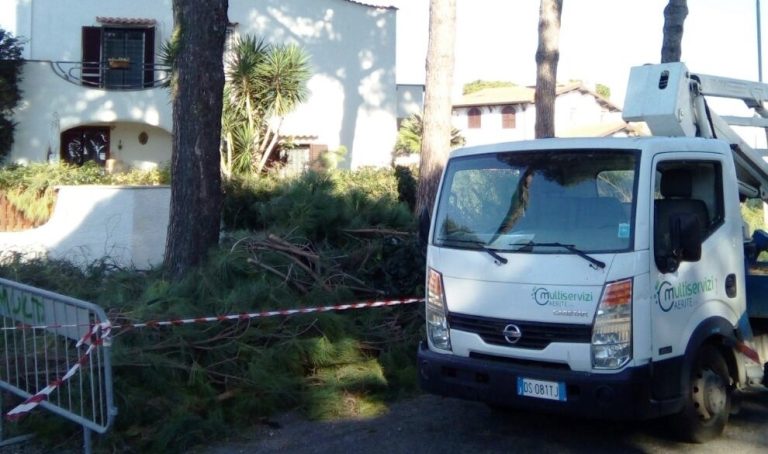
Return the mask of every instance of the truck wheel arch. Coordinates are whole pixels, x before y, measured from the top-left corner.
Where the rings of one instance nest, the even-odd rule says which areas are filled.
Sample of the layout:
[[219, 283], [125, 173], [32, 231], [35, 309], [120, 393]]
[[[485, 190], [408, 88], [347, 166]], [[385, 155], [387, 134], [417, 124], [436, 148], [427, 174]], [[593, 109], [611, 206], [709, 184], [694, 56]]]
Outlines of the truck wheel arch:
[[734, 382], [743, 381], [744, 375], [744, 371], [740, 369], [736, 360], [733, 348], [737, 343], [736, 329], [727, 319], [717, 316], [704, 319], [696, 328], [690, 336], [685, 352], [684, 356], [682, 373], [680, 377], [680, 389], [684, 392], [689, 392], [685, 388], [685, 378], [689, 375], [698, 351], [707, 343], [711, 344], [720, 351], [728, 367], [729, 373]]

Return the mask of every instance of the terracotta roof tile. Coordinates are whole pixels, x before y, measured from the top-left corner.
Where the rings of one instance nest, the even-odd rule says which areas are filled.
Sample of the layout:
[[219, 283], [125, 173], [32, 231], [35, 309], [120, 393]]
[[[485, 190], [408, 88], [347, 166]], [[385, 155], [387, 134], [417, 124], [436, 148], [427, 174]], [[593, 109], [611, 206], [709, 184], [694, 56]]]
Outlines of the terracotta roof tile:
[[123, 25], [146, 26], [156, 25], [156, 20], [148, 18], [138, 18], [116, 17], [109, 17], [97, 16], [96, 19], [98, 23], [109, 25]]

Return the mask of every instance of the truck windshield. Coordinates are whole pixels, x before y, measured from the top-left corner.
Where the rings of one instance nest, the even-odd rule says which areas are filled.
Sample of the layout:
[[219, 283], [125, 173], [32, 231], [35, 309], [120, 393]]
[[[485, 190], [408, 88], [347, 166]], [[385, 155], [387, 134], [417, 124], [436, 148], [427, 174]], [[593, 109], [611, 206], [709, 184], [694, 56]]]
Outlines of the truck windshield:
[[[508, 152], [459, 157], [449, 161], [436, 213], [434, 244], [442, 247], [545, 253], [590, 253], [627, 251], [633, 246], [633, 214], [635, 210], [636, 174], [639, 160], [637, 152], [626, 150], [577, 150]], [[552, 243], [567, 244], [567, 248], [550, 248]]]

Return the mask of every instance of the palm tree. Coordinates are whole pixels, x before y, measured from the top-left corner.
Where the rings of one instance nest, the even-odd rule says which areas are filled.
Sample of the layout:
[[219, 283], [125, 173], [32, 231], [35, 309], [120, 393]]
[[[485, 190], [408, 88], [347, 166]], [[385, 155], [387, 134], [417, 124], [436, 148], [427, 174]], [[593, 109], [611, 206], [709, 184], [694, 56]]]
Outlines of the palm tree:
[[260, 174], [279, 141], [279, 133], [283, 118], [308, 98], [306, 84], [310, 75], [308, 58], [302, 49], [294, 45], [269, 45], [249, 34], [236, 41], [226, 64], [225, 108], [222, 116], [223, 132], [222, 159], [226, 174], [235, 171], [253, 171]]
[[[413, 114], [403, 121], [398, 131], [398, 135], [394, 151], [394, 156], [402, 156], [421, 152], [421, 146], [423, 134], [423, 120], [421, 115], [417, 114]], [[466, 141], [457, 128], [452, 128], [450, 142], [451, 149], [464, 145]]]
[[261, 159], [256, 170], [257, 174], [261, 172], [279, 139], [279, 130], [285, 116], [306, 100], [308, 93], [306, 85], [310, 75], [308, 57], [298, 46], [291, 44], [283, 46], [276, 46], [268, 53], [265, 61], [256, 68], [256, 78], [262, 90], [260, 94], [260, 104], [265, 116], [266, 132], [263, 136], [259, 149]]

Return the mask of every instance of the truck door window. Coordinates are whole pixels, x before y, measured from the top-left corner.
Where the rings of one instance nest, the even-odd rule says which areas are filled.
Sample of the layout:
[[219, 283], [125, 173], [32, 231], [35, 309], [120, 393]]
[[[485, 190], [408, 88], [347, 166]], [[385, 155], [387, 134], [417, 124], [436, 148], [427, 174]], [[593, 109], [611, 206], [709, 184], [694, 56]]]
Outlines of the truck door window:
[[677, 263], [676, 240], [672, 234], [673, 224], [679, 222], [680, 216], [694, 217], [699, 227], [701, 240], [704, 241], [723, 224], [724, 214], [722, 179], [722, 167], [719, 161], [664, 161], [657, 164], [654, 194], [654, 254], [657, 265], [662, 271], [675, 269]]
[[[654, 195], [656, 200], [675, 198], [697, 200], [702, 202], [706, 208], [706, 217], [702, 220], [703, 238], [707, 237], [723, 223], [724, 217], [724, 209], [722, 179], [722, 167], [719, 161], [664, 161], [659, 163], [656, 170], [655, 187]], [[665, 189], [678, 193], [663, 195], [661, 184], [665, 173], [669, 173], [670, 178], [677, 181], [670, 181], [671, 185], [676, 187], [669, 187]], [[684, 188], [679, 186], [688, 186], [679, 178], [690, 178], [690, 188]]]

